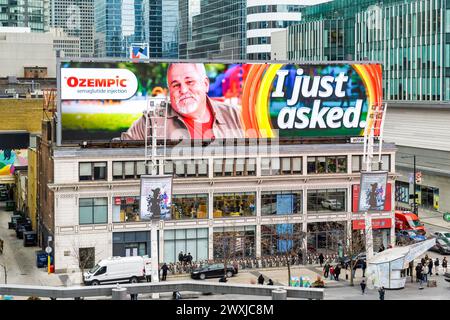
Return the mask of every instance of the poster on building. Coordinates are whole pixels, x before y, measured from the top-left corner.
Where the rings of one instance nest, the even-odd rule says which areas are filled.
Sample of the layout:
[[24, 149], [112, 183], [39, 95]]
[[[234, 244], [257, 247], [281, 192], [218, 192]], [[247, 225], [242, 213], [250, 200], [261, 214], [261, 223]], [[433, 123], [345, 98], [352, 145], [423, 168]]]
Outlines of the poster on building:
[[[365, 129], [375, 121], [371, 116], [372, 106], [382, 104], [382, 70], [380, 64], [368, 63], [341, 64], [337, 63], [322, 64], [222, 63], [209, 63], [129, 62], [94, 62], [62, 61], [60, 67], [59, 110], [61, 117], [58, 127], [58, 142], [66, 144], [88, 141], [141, 141], [145, 139], [145, 115], [148, 111], [147, 106], [152, 105], [157, 106], [164, 101], [168, 107], [166, 131], [159, 135], [169, 140], [192, 139], [200, 140], [254, 138], [362, 137]], [[157, 120], [150, 120], [150, 127], [161, 127]]]
[[172, 176], [141, 176], [140, 197], [140, 220], [161, 220], [170, 219], [171, 215], [172, 195]]
[[132, 44], [130, 47], [130, 58], [133, 59], [149, 59], [149, 49], [148, 44], [144, 43], [140, 43], [142, 44]]
[[0, 149], [0, 176], [9, 176], [14, 175], [16, 168], [21, 167], [28, 167], [28, 150], [26, 149], [15, 150], [9, 149]]
[[382, 211], [386, 211], [386, 191], [387, 185], [388, 173], [383, 171], [377, 172], [361, 172], [361, 178], [359, 198], [358, 209], [359, 212]]

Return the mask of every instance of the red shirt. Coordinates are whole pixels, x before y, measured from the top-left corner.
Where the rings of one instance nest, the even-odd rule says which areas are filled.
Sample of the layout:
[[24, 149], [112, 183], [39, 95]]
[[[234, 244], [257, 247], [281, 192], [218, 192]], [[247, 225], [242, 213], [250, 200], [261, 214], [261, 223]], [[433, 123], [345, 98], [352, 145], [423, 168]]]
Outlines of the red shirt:
[[212, 130], [214, 119], [213, 114], [210, 107], [208, 106], [211, 115], [209, 121], [205, 123], [197, 122], [190, 118], [185, 118], [183, 119], [189, 131], [192, 140], [193, 139], [197, 139], [210, 140], [214, 138], [213, 130]]

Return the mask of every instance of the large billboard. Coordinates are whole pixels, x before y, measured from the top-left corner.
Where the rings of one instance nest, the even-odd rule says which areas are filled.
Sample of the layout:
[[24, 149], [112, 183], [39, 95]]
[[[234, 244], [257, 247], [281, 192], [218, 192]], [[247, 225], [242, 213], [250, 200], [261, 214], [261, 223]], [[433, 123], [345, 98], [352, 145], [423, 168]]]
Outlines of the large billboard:
[[[60, 87], [61, 143], [78, 143], [82, 141], [145, 140], [145, 113], [151, 100], [155, 105], [165, 100], [168, 110], [165, 137], [169, 140], [191, 139], [256, 138], [347, 137], [363, 136], [365, 127], [370, 120], [371, 107], [382, 103], [381, 68], [379, 64], [364, 63], [346, 64], [252, 64], [248, 63], [230, 64], [217, 63], [111, 62], [60, 62]], [[160, 127], [156, 120], [150, 120], [150, 127]]]

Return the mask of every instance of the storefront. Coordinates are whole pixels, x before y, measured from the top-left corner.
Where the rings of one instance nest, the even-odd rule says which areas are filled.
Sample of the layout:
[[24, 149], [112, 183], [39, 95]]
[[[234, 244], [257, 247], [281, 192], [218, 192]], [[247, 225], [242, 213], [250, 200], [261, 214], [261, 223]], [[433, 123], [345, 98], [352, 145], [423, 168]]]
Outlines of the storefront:
[[164, 230], [164, 262], [169, 263], [178, 262], [178, 253], [189, 254], [193, 257], [193, 261], [203, 261], [208, 259], [208, 228], [201, 228], [199, 229], [186, 229]]
[[303, 235], [302, 228], [302, 224], [279, 224], [275, 225], [261, 225], [261, 256], [270, 256], [282, 254], [289, 252], [293, 254], [297, 254], [301, 250], [302, 246]]
[[117, 232], [113, 233], [113, 256], [123, 256], [121, 257], [151, 255], [150, 250], [151, 252], [150, 242], [151, 240], [150, 235], [150, 231], [140, 231], [138, 232]]
[[256, 257], [256, 252], [255, 240], [256, 236], [256, 226], [237, 226], [235, 227], [228, 227], [214, 228], [213, 242], [214, 254], [214, 258], [220, 259], [225, 257], [239, 259], [241, 258]]
[[307, 248], [308, 252], [313, 253], [333, 254], [337, 254], [338, 252], [339, 243], [344, 243], [345, 239], [345, 222], [318, 222], [316, 223], [308, 223], [307, 228]]
[[[382, 244], [385, 249], [391, 244], [391, 235], [392, 219], [388, 218], [383, 219], [372, 219], [372, 226], [373, 244], [373, 248], [374, 252], [378, 252]], [[352, 223], [353, 229], [354, 231], [358, 230], [362, 236], [364, 234], [365, 226], [365, 220], [353, 220]]]
[[131, 197], [113, 197], [113, 206], [112, 208], [113, 212], [113, 222], [136, 222], [140, 221], [139, 206], [139, 197], [129, 196]]

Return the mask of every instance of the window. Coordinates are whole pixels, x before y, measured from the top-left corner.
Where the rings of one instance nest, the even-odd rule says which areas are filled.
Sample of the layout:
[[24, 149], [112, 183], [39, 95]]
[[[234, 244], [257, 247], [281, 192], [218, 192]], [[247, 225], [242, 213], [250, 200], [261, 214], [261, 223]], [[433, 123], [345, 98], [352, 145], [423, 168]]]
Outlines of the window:
[[254, 257], [256, 252], [255, 244], [256, 226], [240, 226], [238, 227], [234, 227], [214, 228], [213, 232], [214, 250], [214, 258], [219, 259], [225, 256], [237, 258]]
[[281, 215], [292, 214], [300, 214], [302, 211], [302, 191], [285, 191], [279, 192], [262, 192], [261, 197], [261, 215], [273, 215], [277, 214]]
[[232, 176], [252, 176], [256, 175], [256, 159], [242, 158], [237, 158], [235, 159], [214, 159], [213, 169], [215, 177]]
[[[371, 169], [373, 171], [385, 171], [390, 172], [390, 155], [382, 155], [381, 162], [380, 164], [378, 161], [378, 155], [374, 155], [373, 161]], [[358, 156], [360, 155], [354, 156], [356, 155], [352, 156], [352, 171], [353, 173], [363, 171], [365, 171], [365, 167], [363, 161], [363, 156]]]
[[214, 217], [222, 217], [245, 216], [250, 216], [255, 215], [256, 199], [256, 193], [232, 193], [214, 194]]
[[308, 190], [307, 197], [307, 207], [308, 213], [323, 212], [329, 212], [346, 211], [346, 189], [325, 189], [323, 190]]
[[107, 213], [108, 209], [107, 202], [107, 198], [79, 198], [79, 224], [100, 224], [107, 223]]
[[113, 205], [112, 209], [113, 213], [113, 222], [135, 222], [140, 221], [140, 210], [139, 212], [140, 207], [139, 203], [140, 199], [139, 197], [129, 196], [131, 197], [113, 197]]
[[173, 195], [172, 200], [172, 219], [178, 220], [187, 219], [204, 219], [208, 218], [208, 194], [197, 194], [195, 195]]
[[308, 174], [315, 174], [336, 173], [347, 173], [347, 156], [328, 156], [326, 157], [308, 157]]
[[178, 262], [178, 254], [182, 251], [184, 255], [189, 253], [193, 256], [193, 261], [203, 261], [208, 259], [208, 228], [204, 228], [200, 229], [192, 229], [164, 230], [164, 261], [169, 263]]
[[88, 163], [79, 163], [79, 180], [82, 181], [103, 180], [107, 180], [107, 163], [105, 162], [90, 162]]

